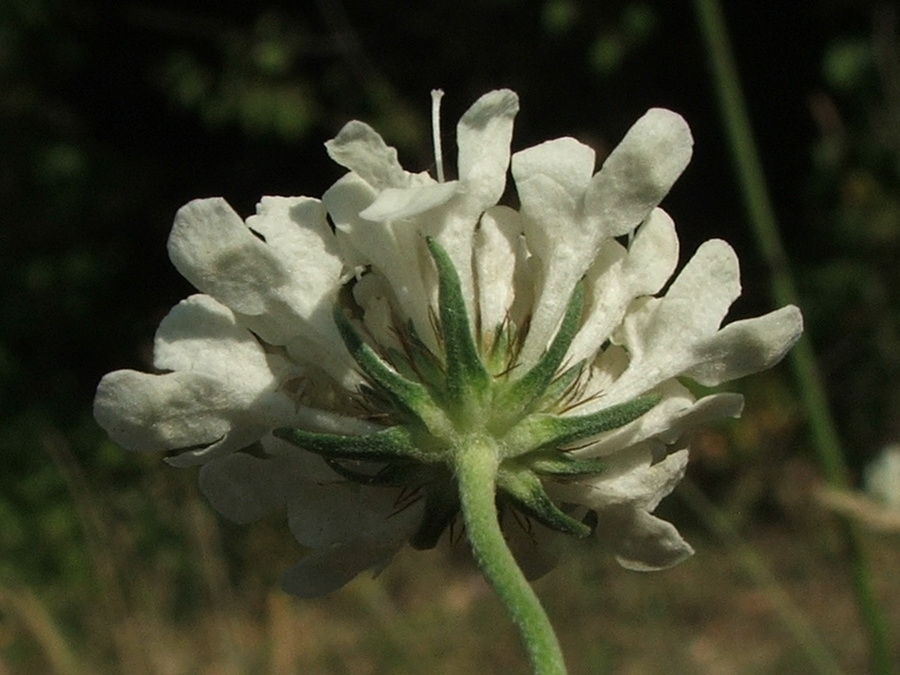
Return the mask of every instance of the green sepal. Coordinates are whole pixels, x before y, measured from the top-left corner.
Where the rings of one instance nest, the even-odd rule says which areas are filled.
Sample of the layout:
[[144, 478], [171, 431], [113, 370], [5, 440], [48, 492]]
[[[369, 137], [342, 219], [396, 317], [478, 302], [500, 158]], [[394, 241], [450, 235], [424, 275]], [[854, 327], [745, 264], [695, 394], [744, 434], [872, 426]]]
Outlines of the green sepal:
[[471, 396], [479, 394], [487, 389], [491, 379], [480, 357], [473, 335], [458, 273], [445, 249], [434, 238], [428, 237], [426, 241], [437, 270], [439, 285], [438, 303], [446, 366], [446, 390], [452, 402], [459, 407]]
[[344, 313], [339, 304], [336, 304], [333, 311], [334, 321], [349, 352], [364, 373], [375, 384], [401, 409], [420, 419], [431, 431], [445, 434], [449, 429], [449, 423], [440, 407], [435, 404], [427, 390], [420, 384], [404, 377], [385, 363], [362, 339]]
[[521, 511], [551, 529], [583, 538], [590, 535], [591, 529], [583, 523], [567, 515], [557, 507], [546, 493], [540, 480], [536, 474], [523, 466], [506, 462], [500, 466], [497, 477], [497, 489]]
[[392, 347], [385, 349], [385, 354], [390, 365], [403, 377], [411, 381], [421, 379], [415, 370], [405, 352]]
[[460, 504], [457, 485], [450, 477], [445, 479], [432, 482], [425, 486], [425, 503], [422, 523], [410, 539], [410, 543], [416, 550], [428, 550], [434, 548], [443, 534], [456, 518], [460, 509]]
[[517, 459], [537, 474], [558, 477], [592, 475], [602, 473], [607, 465], [600, 459], [579, 459], [567, 453], [553, 450], [534, 453]]
[[408, 459], [426, 463], [435, 460], [415, 442], [412, 433], [404, 427], [394, 426], [371, 434], [355, 435], [345, 435], [311, 432], [295, 428], [280, 428], [273, 431], [274, 435], [308, 451], [333, 459], [377, 461], [394, 461], [398, 459]]
[[517, 418], [527, 411], [553, 380], [580, 326], [584, 302], [584, 282], [579, 280], [570, 298], [563, 318], [556, 335], [548, 348], [534, 366], [518, 379], [514, 380], [508, 389], [499, 398], [497, 405], [510, 411], [510, 418]]
[[620, 427], [639, 418], [655, 406], [661, 398], [658, 394], [639, 397], [631, 401], [610, 407], [592, 414], [579, 416], [561, 416], [549, 414], [534, 414], [526, 418], [512, 429], [502, 440], [502, 444], [506, 449], [505, 456], [512, 457], [523, 455], [537, 450], [554, 449], [577, 444], [600, 434]]

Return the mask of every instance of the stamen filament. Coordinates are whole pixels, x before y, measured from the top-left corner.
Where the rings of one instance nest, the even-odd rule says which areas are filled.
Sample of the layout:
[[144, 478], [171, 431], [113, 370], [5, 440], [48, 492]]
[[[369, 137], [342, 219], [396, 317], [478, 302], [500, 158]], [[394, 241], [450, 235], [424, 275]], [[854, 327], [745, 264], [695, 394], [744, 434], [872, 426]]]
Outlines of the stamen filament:
[[444, 91], [440, 89], [435, 89], [431, 91], [432, 101], [432, 119], [433, 141], [437, 178], [439, 184], [444, 182], [443, 158], [442, 153], [440, 119], [440, 104], [441, 100], [444, 95]]

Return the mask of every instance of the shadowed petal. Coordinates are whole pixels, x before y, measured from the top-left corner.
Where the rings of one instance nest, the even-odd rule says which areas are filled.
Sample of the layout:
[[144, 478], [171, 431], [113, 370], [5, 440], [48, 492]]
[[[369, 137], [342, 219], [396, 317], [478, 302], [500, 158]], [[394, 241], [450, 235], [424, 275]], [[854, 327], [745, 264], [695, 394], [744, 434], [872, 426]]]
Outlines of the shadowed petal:
[[458, 188], [458, 182], [454, 181], [404, 188], [388, 188], [380, 192], [374, 201], [366, 208], [358, 213], [360, 218], [371, 221], [389, 221], [406, 219], [424, 213], [444, 204], [453, 197]]
[[185, 299], [173, 308], [160, 324], [154, 340], [154, 366], [161, 370], [181, 370], [206, 373], [224, 380], [232, 379], [240, 386], [263, 388], [272, 384], [273, 376], [268, 359], [261, 345], [251, 332], [239, 324], [232, 311], [209, 296], [198, 294]]
[[289, 281], [288, 272], [264, 243], [254, 236], [234, 210], [222, 198], [196, 199], [179, 209], [168, 242], [169, 255], [177, 270], [198, 289], [210, 295], [237, 312], [252, 315], [261, 314], [266, 311], [267, 301], [274, 289]]
[[309, 480], [300, 472], [296, 471], [292, 461], [286, 456], [261, 458], [241, 453], [235, 453], [211, 461], [202, 466], [199, 473], [199, 486], [204, 495], [218, 512], [235, 523], [246, 524], [260, 519], [273, 510], [284, 507], [293, 488]]
[[337, 591], [366, 569], [383, 567], [399, 549], [401, 544], [397, 542], [372, 541], [364, 539], [356, 539], [313, 551], [285, 572], [281, 578], [281, 586], [288, 593], [303, 599], [319, 597]]
[[400, 509], [397, 504], [398, 492], [389, 488], [361, 486], [344, 482], [308, 484], [295, 491], [288, 506], [288, 516], [290, 529], [296, 540], [302, 545], [313, 548], [322, 548], [361, 537], [374, 538], [381, 536], [397, 541], [405, 540], [411, 533], [415, 513], [421, 515], [419, 506], [412, 507], [409, 513]]
[[497, 206], [486, 211], [481, 219], [474, 246], [475, 258], [475, 273], [477, 284], [477, 296], [483, 344], [490, 344], [496, 330], [508, 316], [514, 301], [516, 292], [514, 277], [517, 263], [518, 241], [521, 230], [521, 223], [517, 213], [510, 208]]
[[587, 275], [588, 295], [586, 317], [568, 355], [569, 362], [574, 362], [593, 357], [619, 324], [633, 300], [643, 295], [651, 295], [659, 291], [672, 274], [677, 263], [679, 245], [673, 222], [665, 212], [657, 208], [639, 228], [630, 247], [626, 249], [614, 240], [608, 240], [601, 248]]
[[225, 386], [222, 381], [209, 375], [181, 371], [162, 375], [154, 375], [125, 370], [107, 374], [99, 384], [94, 403], [94, 416], [113, 440], [128, 449], [138, 451], [182, 451], [181, 455], [169, 459], [170, 463], [181, 466], [196, 464], [244, 447], [257, 440], [275, 426], [286, 423], [293, 417], [293, 405], [287, 397], [272, 390], [258, 391]]
[[669, 568], [682, 562], [694, 554], [694, 550], [681, 536], [672, 524], [660, 519], [641, 509], [608, 510], [601, 514], [597, 529], [597, 537], [612, 549], [619, 564], [627, 569], [638, 571], [656, 571]]
[[373, 188], [379, 190], [391, 187], [405, 187], [409, 182], [409, 173], [404, 170], [398, 161], [396, 149], [387, 145], [379, 134], [367, 124], [359, 121], [350, 121], [343, 127], [335, 138], [324, 143], [328, 154], [335, 162], [355, 173]]
[[[420, 501], [401, 510], [396, 510], [386, 516], [384, 510], [373, 514], [365, 514], [365, 520], [354, 530], [352, 523], [338, 523], [334, 520], [328, 521], [346, 533], [355, 532], [351, 538], [340, 540], [335, 530], [318, 540], [334, 542], [316, 550], [305, 557], [282, 576], [282, 586], [288, 592], [303, 598], [317, 597], [335, 591], [350, 581], [362, 571], [372, 568], [380, 570], [410, 537], [421, 520], [423, 505]], [[312, 517], [306, 517], [307, 523], [299, 530], [302, 535], [310, 534], [307, 526], [312, 523]], [[338, 509], [346, 518], [352, 517], [353, 509]], [[390, 495], [390, 490], [373, 488], [369, 492], [384, 492]], [[291, 518], [302, 518], [296, 512]], [[292, 523], [292, 530], [297, 527], [298, 523]]]

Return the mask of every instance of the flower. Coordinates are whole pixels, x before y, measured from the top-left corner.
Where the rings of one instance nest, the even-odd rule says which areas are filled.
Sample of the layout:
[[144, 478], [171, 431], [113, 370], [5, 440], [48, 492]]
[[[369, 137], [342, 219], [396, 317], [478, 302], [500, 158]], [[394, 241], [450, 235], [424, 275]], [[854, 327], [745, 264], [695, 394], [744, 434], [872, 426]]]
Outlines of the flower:
[[879, 455], [864, 468], [864, 482], [867, 493], [872, 497], [890, 509], [900, 511], [900, 444], [894, 443], [883, 448]]
[[[135, 451], [166, 451], [175, 466], [200, 465], [200, 486], [217, 510], [236, 522], [250, 522], [275, 509], [286, 509], [291, 532], [311, 552], [283, 576], [286, 590], [308, 597], [335, 590], [365, 569], [382, 567], [405, 542], [431, 547], [467, 504], [461, 465], [479, 452], [490, 456], [487, 469], [510, 545], [535, 575], [553, 563], [535, 556], [535, 542], [561, 534], [598, 536], [625, 567], [644, 570], [668, 568], [693, 553], [674, 527], [651, 513], [684, 475], [691, 429], [712, 419], [740, 415], [742, 398], [725, 392], [696, 398], [681, 380], [712, 386], [770, 367], [780, 360], [802, 332], [801, 314], [795, 306], [720, 327], [740, 289], [737, 257], [729, 245], [716, 239], [703, 244], [666, 288], [679, 260], [674, 222], [658, 205], [689, 162], [693, 142], [685, 120], [668, 110], [652, 109], [639, 119], [595, 173], [595, 151], [570, 137], [552, 140], [509, 155], [518, 97], [502, 89], [484, 95], [463, 115], [457, 127], [458, 177], [450, 182], [402, 169], [395, 151], [367, 124], [350, 121], [326, 147], [330, 157], [349, 171], [319, 199], [264, 197], [246, 223], [220, 198], [194, 200], [178, 211], [168, 245], [174, 266], [202, 292], [178, 304], [158, 327], [154, 348], [155, 375], [126, 370], [107, 374], [98, 386], [94, 416], [116, 442]], [[499, 206], [510, 168], [521, 207]]]

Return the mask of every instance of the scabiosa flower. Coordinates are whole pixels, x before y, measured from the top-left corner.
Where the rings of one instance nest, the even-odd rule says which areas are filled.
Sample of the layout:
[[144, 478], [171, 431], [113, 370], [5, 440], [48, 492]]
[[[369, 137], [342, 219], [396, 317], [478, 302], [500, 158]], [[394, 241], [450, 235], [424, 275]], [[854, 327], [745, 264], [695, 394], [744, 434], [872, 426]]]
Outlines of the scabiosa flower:
[[[559, 138], [509, 155], [517, 95], [505, 89], [484, 95], [462, 117], [457, 127], [458, 171], [455, 181], [442, 178], [437, 94], [434, 109], [438, 177], [403, 170], [395, 151], [367, 124], [351, 121], [326, 146], [330, 157], [349, 171], [319, 199], [265, 196], [246, 223], [220, 198], [194, 200], [177, 213], [168, 249], [176, 268], [202, 292], [177, 305], [158, 327], [154, 351], [155, 375], [123, 370], [104, 376], [95, 398], [95, 417], [115, 441], [134, 451], [164, 451], [175, 466], [200, 465], [200, 486], [215, 507], [232, 520], [249, 523], [274, 509], [286, 509], [292, 534], [311, 552], [283, 577], [286, 590], [305, 597], [331, 592], [367, 568], [379, 569], [405, 543], [432, 547], [460, 514], [479, 563], [508, 606], [517, 602], [502, 577], [508, 543], [535, 574], [547, 569], [536, 542], [557, 533], [599, 537], [624, 567], [646, 570], [668, 568], [693, 552], [674, 527], [651, 513], [684, 475], [691, 429], [714, 418], [739, 415], [742, 398], [722, 392], [697, 399], [681, 380], [712, 386], [770, 367], [781, 359], [803, 330], [796, 306], [720, 327], [729, 307], [740, 293], [737, 257], [724, 241], [706, 241], [669, 284], [678, 263], [678, 241], [672, 219], [657, 206], [690, 160], [693, 139], [682, 117], [657, 108], [640, 118], [595, 174], [595, 151], [572, 138]], [[520, 207], [499, 205], [511, 170]]]

